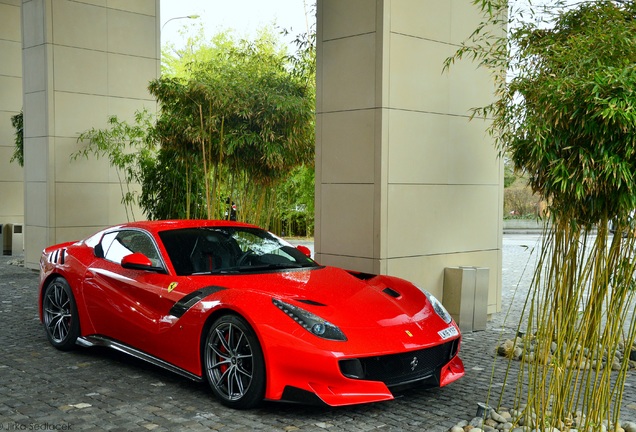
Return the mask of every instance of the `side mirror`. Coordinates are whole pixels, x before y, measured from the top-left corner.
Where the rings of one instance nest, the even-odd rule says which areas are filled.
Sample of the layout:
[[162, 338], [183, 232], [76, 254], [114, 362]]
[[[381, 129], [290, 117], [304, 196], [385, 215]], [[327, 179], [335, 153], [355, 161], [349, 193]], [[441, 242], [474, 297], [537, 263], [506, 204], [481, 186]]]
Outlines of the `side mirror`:
[[156, 270], [149, 258], [143, 254], [139, 252], [135, 252], [126, 256], [122, 258], [121, 265], [122, 267], [127, 269], [142, 270], [148, 270], [152, 271]]
[[307, 247], [303, 245], [299, 245], [295, 247], [306, 256], [310, 258], [311, 258], [311, 250]]

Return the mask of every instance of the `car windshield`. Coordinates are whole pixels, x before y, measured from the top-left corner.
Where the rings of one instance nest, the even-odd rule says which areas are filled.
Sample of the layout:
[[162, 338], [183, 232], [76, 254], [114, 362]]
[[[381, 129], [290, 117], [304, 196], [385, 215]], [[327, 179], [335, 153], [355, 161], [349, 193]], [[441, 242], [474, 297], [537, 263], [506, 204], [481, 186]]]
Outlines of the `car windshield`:
[[292, 245], [264, 230], [254, 228], [232, 227], [203, 227], [169, 230], [160, 232], [159, 236], [178, 275], [217, 274], [229, 274], [316, 267], [316, 263]]

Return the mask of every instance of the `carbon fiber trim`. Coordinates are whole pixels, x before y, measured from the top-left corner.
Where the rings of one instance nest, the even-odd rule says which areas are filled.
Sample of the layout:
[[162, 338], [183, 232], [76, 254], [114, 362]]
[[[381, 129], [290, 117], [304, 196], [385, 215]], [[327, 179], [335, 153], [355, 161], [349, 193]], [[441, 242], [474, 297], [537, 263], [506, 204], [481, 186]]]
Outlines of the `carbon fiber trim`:
[[210, 286], [202, 288], [187, 295], [182, 298], [174, 304], [170, 311], [170, 315], [180, 318], [182, 316], [192, 307], [204, 298], [211, 294], [227, 289], [225, 287], [215, 286]]

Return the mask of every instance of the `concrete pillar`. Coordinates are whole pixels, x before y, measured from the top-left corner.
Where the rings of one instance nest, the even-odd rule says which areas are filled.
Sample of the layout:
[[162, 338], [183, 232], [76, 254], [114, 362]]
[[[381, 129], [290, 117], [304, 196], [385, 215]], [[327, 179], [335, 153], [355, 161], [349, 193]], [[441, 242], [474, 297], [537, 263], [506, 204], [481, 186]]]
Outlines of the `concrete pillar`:
[[116, 114], [120, 119], [131, 120], [136, 110], [146, 107], [154, 111], [157, 105], [147, 91], [147, 82], [159, 76], [160, 66], [159, 23], [159, 0], [99, 0], [95, 1], [45, 0], [22, 0], [22, 29], [24, 84], [25, 152], [25, 262], [28, 267], [37, 267], [41, 250], [49, 244], [78, 239], [104, 226], [127, 221], [122, 204], [119, 179], [106, 158], [71, 161], [70, 156], [83, 146], [76, 139], [80, 133], [89, 129], [105, 127], [108, 116]]
[[0, 162], [0, 224], [15, 223], [23, 224], [23, 170], [17, 162], [9, 162], [14, 152], [14, 144], [15, 132], [11, 124], [11, 117], [18, 113], [22, 108], [22, 54], [20, 12], [21, 0], [0, 0]]
[[318, 0], [317, 45], [316, 253], [319, 262], [367, 272], [402, 276], [442, 298], [444, 268], [458, 266], [486, 267], [490, 269], [488, 313], [493, 313], [500, 308], [503, 185], [503, 168], [482, 121], [468, 121], [470, 108], [487, 104], [493, 97], [493, 82], [488, 72], [466, 62], [455, 65], [449, 73], [442, 73], [443, 62], [479, 23], [479, 15], [469, 0]]

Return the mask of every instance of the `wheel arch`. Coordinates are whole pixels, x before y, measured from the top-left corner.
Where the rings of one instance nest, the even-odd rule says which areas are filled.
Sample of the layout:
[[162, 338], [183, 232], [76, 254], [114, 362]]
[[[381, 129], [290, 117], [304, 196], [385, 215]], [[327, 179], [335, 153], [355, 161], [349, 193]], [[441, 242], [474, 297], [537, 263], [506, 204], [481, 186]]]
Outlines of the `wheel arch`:
[[[262, 392], [258, 399], [257, 405], [265, 399], [267, 393], [268, 383], [268, 368], [265, 351], [263, 347], [263, 339], [255, 327], [252, 320], [248, 319], [247, 317], [236, 310], [228, 307], [223, 307], [212, 312], [207, 317], [201, 331], [199, 345], [199, 358], [201, 375], [202, 379], [210, 385], [213, 385], [209, 381], [208, 375], [205, 369], [205, 359], [204, 359], [206, 348], [205, 344], [210, 330], [216, 321], [223, 317], [232, 316], [241, 320], [250, 328], [258, 344], [261, 357], [263, 371], [262, 378]], [[251, 408], [255, 405], [249, 405], [241, 407], [234, 406], [232, 407], [240, 409], [247, 408]]]
[[[51, 282], [59, 277], [64, 278], [68, 284], [68, 279], [62, 274], [57, 272], [53, 272], [48, 274], [45, 279], [41, 281], [40, 288], [38, 295], [38, 312], [41, 322], [43, 322], [42, 306], [46, 289], [51, 283]], [[69, 285], [70, 287], [70, 282]]]
[[[241, 318], [247, 322], [254, 332], [258, 340], [265, 361], [266, 356], [263, 348], [264, 346], [263, 339], [260, 333], [256, 328], [252, 320], [251, 320], [243, 314], [236, 310], [228, 307], [223, 307], [214, 310], [207, 316], [203, 325], [202, 325], [199, 337], [199, 358], [201, 375], [204, 379], [206, 375], [204, 369], [204, 358], [203, 360], [205, 343], [209, 330], [214, 322], [222, 316], [233, 315]], [[266, 381], [267, 383], [267, 363], [265, 363]]]

